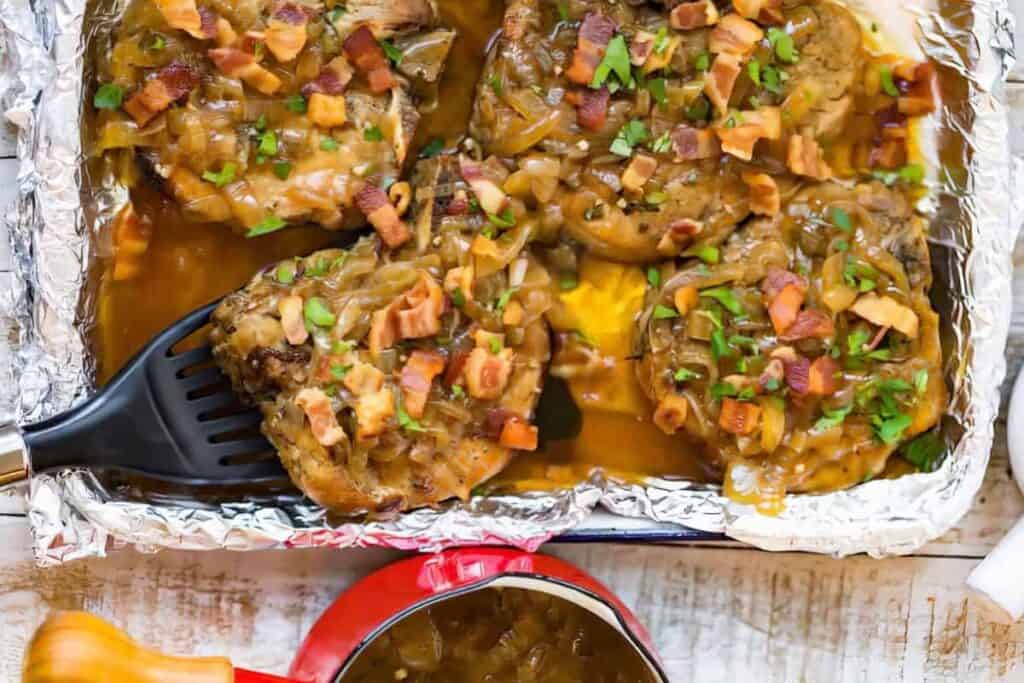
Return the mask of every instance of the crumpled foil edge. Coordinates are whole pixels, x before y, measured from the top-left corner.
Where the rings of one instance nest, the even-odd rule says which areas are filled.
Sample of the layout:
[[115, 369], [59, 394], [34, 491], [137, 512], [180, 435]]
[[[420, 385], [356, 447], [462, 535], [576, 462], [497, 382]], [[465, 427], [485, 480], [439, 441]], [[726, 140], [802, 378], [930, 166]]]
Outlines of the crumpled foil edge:
[[[295, 505], [272, 507], [243, 502], [212, 507], [122, 500], [110, 494], [92, 473], [79, 469], [36, 475], [27, 500], [37, 562], [50, 566], [129, 545], [143, 552], [167, 548], [247, 550], [271, 548], [380, 546], [430, 551], [454, 545], [504, 543], [532, 550], [556, 534], [581, 526], [598, 503], [616, 514], [718, 532], [769, 550], [802, 550], [840, 555], [863, 552], [878, 556], [911, 552], [953, 525], [966, 512], [984, 476], [998, 407], [998, 387], [1005, 373], [1003, 353], [1009, 322], [1011, 264], [1008, 251], [1016, 232], [1006, 219], [1010, 192], [1006, 110], [1000, 98], [1001, 84], [1013, 62], [1013, 20], [1005, 0], [979, 0], [973, 3], [975, 23], [970, 39], [979, 49], [978, 62], [965, 69], [943, 27], [932, 27], [925, 50], [965, 74], [970, 82], [971, 140], [980, 151], [971, 165], [972, 193], [959, 199], [972, 204], [971, 303], [971, 391], [965, 420], [969, 427], [939, 471], [868, 483], [849, 490], [820, 496], [790, 495], [780, 517], [766, 517], [722, 497], [719, 486], [656, 479], [642, 485], [603, 480], [600, 475], [562, 492], [487, 497], [404, 514], [390, 522], [331, 524], [315, 506]], [[41, 0], [33, 6], [20, 0], [0, 0], [0, 42], [3, 64], [0, 101], [8, 119], [18, 127], [18, 201], [7, 221], [15, 267], [0, 293], [0, 316], [13, 342], [10, 349], [0, 344], [0, 375], [14, 391], [0, 392], [0, 420], [29, 423], [71, 407], [91, 391], [91, 361], [77, 308], [90, 256], [89, 231], [80, 191], [82, 179], [80, 121], [84, 71], [83, 26], [85, 0]]]

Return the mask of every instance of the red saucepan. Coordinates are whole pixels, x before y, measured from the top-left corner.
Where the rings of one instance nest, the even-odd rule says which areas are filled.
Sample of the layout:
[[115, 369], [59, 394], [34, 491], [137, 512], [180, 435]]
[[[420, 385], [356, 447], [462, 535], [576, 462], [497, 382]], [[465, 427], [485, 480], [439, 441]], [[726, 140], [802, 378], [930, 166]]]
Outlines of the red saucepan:
[[85, 613], [56, 614], [40, 627], [26, 655], [23, 683], [97, 683], [101, 681], [136, 681], [140, 683], [267, 683], [289, 681], [305, 683], [331, 683], [343, 680], [356, 661], [382, 633], [420, 610], [486, 588], [518, 589], [546, 594], [575, 605], [611, 627], [627, 653], [636, 657], [651, 682], [669, 683], [657, 658], [648, 633], [629, 611], [607, 588], [579, 569], [554, 557], [498, 548], [452, 550], [440, 554], [415, 556], [386, 566], [353, 585], [328, 608], [310, 631], [296, 656], [286, 678], [236, 668], [224, 657], [193, 658], [173, 657], [141, 648], [122, 632], [98, 618]]

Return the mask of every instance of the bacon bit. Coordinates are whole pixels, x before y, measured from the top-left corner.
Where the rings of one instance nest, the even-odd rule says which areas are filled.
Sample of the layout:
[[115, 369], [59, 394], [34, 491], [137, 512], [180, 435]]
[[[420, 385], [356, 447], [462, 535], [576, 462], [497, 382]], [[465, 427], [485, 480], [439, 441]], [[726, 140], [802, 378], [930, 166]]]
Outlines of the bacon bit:
[[348, 59], [367, 79], [371, 92], [379, 94], [390, 90], [395, 84], [385, 53], [369, 28], [363, 24], [343, 41], [343, 50]]
[[459, 160], [460, 172], [462, 177], [473, 191], [482, 209], [488, 214], [497, 215], [501, 213], [508, 201], [507, 195], [496, 183], [485, 176], [480, 165], [464, 155], [460, 155]]
[[630, 60], [632, 65], [638, 67], [642, 66], [653, 52], [653, 46], [656, 39], [656, 35], [646, 31], [638, 31], [631, 41], [629, 48]]
[[390, 388], [384, 388], [379, 391], [363, 395], [358, 398], [354, 407], [357, 420], [357, 438], [362, 440], [383, 434], [387, 429], [389, 420], [395, 413], [393, 393]]
[[347, 120], [346, 98], [341, 95], [327, 95], [315, 91], [308, 99], [307, 117], [315, 124], [325, 128], [343, 126]]
[[814, 309], [801, 311], [794, 322], [784, 333], [779, 335], [779, 339], [786, 342], [812, 338], [826, 339], [833, 336], [835, 332], [834, 324], [832, 318], [823, 312]]
[[777, 384], [776, 388], [780, 387], [785, 378], [785, 365], [782, 360], [773, 358], [768, 362], [757, 381], [757, 385], [760, 391], [769, 391], [769, 385], [773, 382]]
[[811, 138], [800, 135], [794, 135], [789, 139], [787, 161], [789, 169], [795, 174], [822, 181], [831, 178], [832, 172], [824, 160], [822, 152], [817, 142]]
[[748, 187], [750, 194], [750, 208], [753, 213], [768, 216], [775, 216], [781, 211], [781, 199], [778, 187], [774, 179], [765, 173], [742, 172], [741, 178]]
[[772, 298], [768, 307], [768, 312], [776, 333], [780, 335], [787, 331], [796, 321], [805, 297], [804, 290], [795, 285], [791, 284], [785, 286], [776, 296]]
[[404, 408], [409, 415], [416, 419], [422, 417], [433, 379], [445, 370], [446, 359], [439, 351], [430, 351], [414, 350], [401, 372], [400, 383], [403, 394], [403, 402]]
[[836, 375], [839, 371], [839, 367], [836, 361], [828, 356], [821, 356], [810, 365], [808, 378], [807, 393], [819, 396], [829, 396], [835, 393], [838, 387]]
[[764, 37], [763, 31], [755, 24], [743, 18], [737, 14], [730, 14], [723, 17], [709, 36], [708, 48], [711, 53], [720, 54], [729, 54], [744, 59], [750, 57], [757, 45]]
[[665, 233], [660, 239], [656, 249], [659, 253], [669, 257], [678, 255], [683, 247], [691, 243], [694, 237], [703, 231], [703, 223], [689, 219], [678, 219], [670, 223]]
[[469, 214], [470, 204], [467, 196], [464, 191], [458, 190], [446, 207], [445, 212], [447, 216], [461, 216]]
[[450, 294], [458, 289], [466, 301], [473, 301], [473, 292], [474, 270], [472, 265], [451, 268], [445, 275], [444, 282], [444, 290]]
[[936, 109], [938, 98], [938, 87], [937, 76], [934, 66], [930, 61], [915, 65], [911, 78], [903, 78], [905, 74], [895, 73], [899, 78], [897, 85], [904, 94], [899, 97], [897, 103], [899, 112], [908, 116], [921, 116], [933, 113]]
[[280, 79], [272, 73], [258, 64], [254, 55], [233, 47], [209, 49], [207, 54], [220, 71], [229, 76], [241, 79], [260, 92], [267, 95], [274, 94], [282, 85]]
[[741, 71], [741, 63], [739, 58], [730, 54], [724, 53], [716, 56], [704, 86], [704, 91], [717, 111], [722, 114], [728, 111], [730, 99], [737, 79]]
[[603, 58], [605, 50], [616, 30], [616, 25], [611, 19], [600, 13], [591, 12], [586, 15], [581, 23], [577, 38], [577, 43], [570, 66], [565, 73], [566, 77], [571, 81], [581, 85], [588, 86], [592, 81], [597, 68]]
[[664, 396], [659, 402], [653, 416], [654, 423], [664, 432], [670, 435], [676, 433], [685, 423], [688, 413], [689, 405], [687, 400], [679, 395], [671, 393]]
[[202, 16], [197, 8], [195, 0], [154, 0], [157, 8], [168, 24], [172, 28], [183, 30], [195, 38], [202, 40], [208, 37], [203, 30]]
[[205, 38], [210, 39], [216, 38], [218, 35], [219, 16], [212, 10], [206, 7], [201, 7], [198, 9], [201, 19], [201, 30]]
[[404, 295], [406, 310], [399, 310], [397, 314], [398, 322], [398, 331], [401, 338], [406, 339], [423, 338], [437, 334], [440, 330], [440, 317], [444, 309], [444, 295], [442, 289], [431, 276], [423, 273], [419, 282]]
[[621, 176], [621, 183], [624, 189], [633, 192], [640, 192], [656, 171], [658, 166], [657, 160], [653, 157], [642, 154], [638, 154], [632, 158]]
[[795, 394], [804, 395], [807, 393], [809, 384], [810, 362], [807, 358], [798, 355], [794, 352], [792, 360], [783, 360], [786, 384]]
[[777, 107], [762, 107], [755, 111], [747, 111], [739, 112], [736, 116], [742, 119], [735, 127], [729, 128], [721, 124], [717, 125], [714, 129], [720, 140], [723, 151], [736, 157], [747, 161], [751, 160], [756, 142], [761, 139], [778, 140], [781, 135], [781, 110]]
[[782, 0], [734, 0], [733, 5], [734, 9], [747, 19], [756, 20], [762, 23], [773, 24], [780, 24], [784, 23], [784, 18], [781, 12]]
[[676, 309], [681, 316], [685, 315], [696, 306], [699, 300], [699, 291], [697, 287], [692, 285], [680, 287], [674, 294], [673, 301]]
[[681, 124], [672, 129], [671, 136], [676, 161], [693, 161], [717, 157], [721, 151], [719, 143], [713, 131], [709, 129], [697, 129]]
[[218, 47], [228, 47], [234, 45], [238, 38], [237, 34], [228, 20], [223, 17], [217, 17], [216, 26], [216, 31], [215, 36]]
[[304, 388], [299, 392], [294, 400], [295, 404], [305, 412], [314, 436], [320, 444], [326, 447], [332, 446], [346, 439], [346, 434], [339, 424], [329, 397], [319, 388]]
[[191, 67], [178, 62], [173, 62], [160, 70], [155, 77], [146, 82], [142, 89], [134, 93], [125, 103], [123, 108], [136, 122], [139, 126], [144, 126], [157, 115], [168, 108], [171, 104], [185, 96], [199, 84], [199, 74]]
[[861, 295], [854, 303], [850, 309], [859, 316], [878, 326], [893, 328], [910, 338], [917, 338], [919, 330], [919, 320], [917, 315], [912, 309], [899, 303], [888, 296], [880, 296], [874, 293]]
[[370, 363], [360, 362], [355, 362], [345, 375], [343, 379], [343, 385], [356, 397], [377, 392], [383, 387], [385, 376], [383, 372]]
[[606, 86], [596, 90], [588, 89], [579, 93], [577, 107], [577, 123], [581, 128], [594, 132], [599, 132], [604, 126], [606, 122], [610, 97], [610, 92]]
[[402, 245], [412, 237], [412, 233], [404, 222], [399, 217], [395, 208], [390, 202], [382, 189], [370, 183], [366, 183], [355, 196], [355, 204], [366, 217], [388, 247], [395, 248]]
[[449, 388], [462, 381], [465, 367], [469, 357], [469, 353], [464, 350], [453, 351], [450, 357], [443, 379], [444, 385]]
[[116, 281], [132, 280], [141, 271], [140, 256], [148, 249], [152, 226], [150, 219], [146, 217], [140, 217], [134, 209], [133, 204], [129, 200], [115, 217], [113, 227], [113, 240], [115, 251], [112, 277]]
[[768, 272], [760, 287], [769, 301], [776, 298], [783, 289], [789, 285], [795, 285], [802, 291], [806, 291], [808, 285], [807, 280], [803, 277], [790, 271], [780, 268], [772, 268]]
[[770, 358], [782, 360], [785, 363], [795, 362], [799, 358], [799, 354], [791, 346], [779, 346], [769, 353]]
[[309, 99], [314, 93], [321, 93], [329, 95], [342, 95], [353, 76], [352, 68], [347, 60], [343, 55], [339, 55], [326, 64], [321, 70], [316, 79], [305, 84], [300, 91]]
[[504, 447], [524, 451], [535, 451], [538, 445], [538, 428], [525, 422], [521, 418], [514, 416], [506, 421], [502, 427], [499, 439], [499, 444]]
[[476, 347], [470, 353], [466, 361], [463, 371], [465, 378], [468, 392], [472, 397], [484, 400], [492, 400], [500, 398], [506, 387], [511, 373], [513, 351], [507, 348], [503, 349], [496, 355], [481, 347]]
[[672, 9], [669, 19], [671, 28], [681, 30], [691, 30], [714, 25], [719, 22], [720, 15], [714, 3], [709, 0], [701, 0], [693, 2], [683, 2]]
[[265, 34], [265, 39], [267, 47], [279, 62], [287, 62], [293, 60], [304, 47], [307, 39], [307, 30], [308, 16], [300, 7], [290, 2], [285, 2], [277, 6], [270, 18]]
[[719, 426], [728, 433], [744, 436], [751, 434], [757, 429], [760, 419], [761, 408], [757, 405], [747, 402], [741, 402], [731, 398], [724, 398], [722, 404], [721, 412], [719, 418]]
[[304, 302], [302, 296], [294, 295], [281, 298], [278, 303], [278, 311], [281, 317], [281, 324], [289, 345], [300, 345], [306, 342], [309, 337], [309, 333], [305, 325], [303, 310]]

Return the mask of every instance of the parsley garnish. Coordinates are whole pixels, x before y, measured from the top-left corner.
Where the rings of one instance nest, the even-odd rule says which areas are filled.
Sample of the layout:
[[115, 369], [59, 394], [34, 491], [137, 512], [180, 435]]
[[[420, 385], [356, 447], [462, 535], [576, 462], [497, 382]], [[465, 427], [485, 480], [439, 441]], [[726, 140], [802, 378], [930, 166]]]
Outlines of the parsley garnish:
[[892, 72], [890, 68], [885, 66], [882, 66], [879, 71], [880, 80], [882, 89], [886, 94], [892, 97], [899, 97], [900, 93], [893, 80]]
[[273, 172], [275, 176], [282, 180], [286, 180], [289, 176], [292, 169], [292, 163], [285, 161], [279, 161], [274, 163], [273, 168]]
[[495, 310], [502, 311], [506, 308], [512, 296], [514, 295], [518, 288], [511, 288], [501, 293], [495, 305]]
[[677, 318], [679, 313], [674, 309], [664, 305], [659, 304], [655, 306], [653, 313], [653, 318], [656, 320], [663, 320]]
[[848, 415], [852, 412], [854, 406], [852, 404], [848, 406], [834, 409], [824, 408], [822, 417], [817, 420], [813, 427], [814, 431], [826, 431], [835, 427], [843, 423]]
[[232, 182], [235, 178], [236, 166], [233, 162], [228, 162], [224, 164], [219, 172], [205, 171], [202, 175], [202, 179], [206, 181], [214, 184], [217, 188], [221, 188]]
[[594, 89], [599, 89], [605, 84], [611, 74], [615, 75], [620, 85], [627, 85], [632, 81], [630, 55], [623, 35], [615, 35], [607, 45], [603, 59], [596, 69], [590, 87]]
[[711, 344], [712, 355], [716, 361], [722, 358], [727, 358], [733, 356], [734, 352], [728, 342], [722, 329], [715, 329], [712, 333], [710, 340]]
[[703, 51], [696, 57], [694, 66], [697, 71], [707, 71], [710, 67], [710, 55], [707, 51]]
[[488, 341], [489, 348], [492, 354], [497, 355], [502, 349], [502, 342], [500, 338], [496, 335], [490, 337]]
[[427, 158], [431, 158], [439, 154], [444, 148], [444, 140], [438, 137], [430, 140], [420, 151], [420, 157], [425, 159]]
[[786, 63], [795, 63], [798, 59], [799, 55], [796, 51], [793, 37], [783, 30], [771, 26], [766, 33], [770, 44], [779, 60]]
[[403, 406], [398, 404], [396, 414], [399, 427], [408, 431], [415, 432], [424, 432], [425, 428], [416, 420], [410, 417], [405, 410]]
[[652, 266], [647, 269], [647, 279], [652, 287], [656, 287], [660, 286], [661, 278], [659, 269], [655, 266]]
[[662, 26], [657, 31], [653, 45], [653, 52], [658, 55], [662, 55], [668, 47], [670, 42], [667, 27]]
[[290, 262], [280, 263], [275, 272], [275, 279], [282, 284], [291, 284], [295, 278], [295, 268], [294, 263]]
[[387, 58], [396, 66], [400, 65], [404, 57], [404, 52], [395, 46], [388, 40], [380, 40], [379, 43], [384, 51]]
[[762, 83], [761, 74], [761, 63], [756, 59], [751, 59], [747, 66], [747, 72], [750, 79], [756, 86], [761, 87]]
[[311, 297], [305, 301], [303, 309], [304, 318], [308, 328], [312, 327], [331, 328], [335, 323], [336, 317], [327, 306], [324, 300], [318, 297]]
[[295, 113], [306, 113], [307, 109], [307, 103], [305, 97], [300, 94], [289, 95], [285, 100], [285, 105], [288, 110]]
[[720, 257], [720, 253], [718, 248], [713, 246], [704, 245], [689, 250], [683, 255], [688, 256], [695, 256], [702, 260], [704, 263], [711, 264], [715, 264], [719, 263]]
[[900, 450], [902, 457], [915, 466], [922, 472], [931, 472], [935, 470], [945, 451], [945, 444], [939, 434], [933, 431], [920, 435], [903, 446]]
[[338, 142], [334, 138], [330, 137], [325, 137], [320, 139], [319, 148], [324, 151], [334, 151], [338, 149]]
[[648, 134], [644, 122], [638, 119], [632, 119], [624, 124], [617, 134], [610, 147], [610, 151], [614, 154], [624, 157], [628, 157], [632, 155], [633, 148], [637, 145], [644, 142], [648, 139]]
[[578, 285], [577, 276], [573, 273], [565, 273], [560, 277], [559, 284], [561, 291], [567, 291], [575, 289]]
[[452, 295], [452, 299], [453, 305], [457, 308], [462, 308], [465, 304], [465, 296], [461, 289], [457, 287], [453, 290]]
[[342, 380], [352, 367], [352, 365], [350, 364], [330, 363], [330, 371], [333, 378], [337, 380]]
[[685, 368], [681, 368], [676, 370], [673, 376], [673, 381], [680, 383], [701, 378], [700, 374]]
[[371, 126], [366, 128], [365, 127], [363, 134], [364, 140], [371, 142], [378, 142], [384, 140], [384, 134], [378, 126]]
[[668, 103], [666, 80], [665, 78], [655, 78], [647, 81], [646, 86], [652, 97], [658, 105], [664, 108]]
[[94, 107], [98, 109], [118, 109], [122, 104], [124, 92], [120, 86], [112, 83], [108, 83], [99, 87], [94, 96]]
[[513, 227], [516, 225], [516, 220], [511, 208], [507, 208], [500, 214], [487, 214], [488, 221], [495, 226], [499, 228], [505, 229]]
[[831, 212], [831, 221], [836, 227], [845, 232], [850, 232], [852, 229], [852, 223], [849, 214], [844, 210], [838, 207], [834, 207]]
[[266, 131], [260, 135], [257, 151], [261, 155], [268, 156], [275, 155], [278, 150], [278, 142], [276, 134], [274, 131]]
[[491, 88], [495, 95], [500, 97], [503, 92], [503, 83], [501, 78], [497, 74], [493, 74], [489, 79], [489, 84]]
[[715, 287], [717, 288], [706, 289], [699, 292], [700, 296], [711, 298], [717, 301], [728, 310], [735, 315], [742, 315], [745, 311], [742, 304], [731, 289], [726, 287]]
[[246, 237], [250, 238], [274, 232], [286, 226], [288, 223], [279, 217], [273, 215], [269, 215], [252, 228], [246, 233]]

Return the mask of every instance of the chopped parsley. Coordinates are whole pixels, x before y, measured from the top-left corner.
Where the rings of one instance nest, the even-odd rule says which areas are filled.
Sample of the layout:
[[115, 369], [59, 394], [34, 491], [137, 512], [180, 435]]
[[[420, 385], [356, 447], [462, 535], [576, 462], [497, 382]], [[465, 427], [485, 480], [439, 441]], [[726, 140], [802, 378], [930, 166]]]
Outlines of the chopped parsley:
[[710, 391], [713, 399], [718, 400], [725, 397], [737, 397], [740, 391], [732, 384], [724, 382], [718, 382], [711, 386]]
[[876, 437], [884, 443], [890, 445], [897, 443], [902, 438], [904, 431], [912, 425], [912, 418], [906, 414], [900, 413], [887, 418], [875, 414], [872, 418], [872, 424], [874, 428]]
[[645, 202], [650, 205], [657, 206], [667, 201], [668, 197], [667, 193], [660, 191], [654, 191], [649, 193], [645, 197]]
[[202, 179], [206, 181], [214, 184], [217, 188], [221, 188], [232, 182], [235, 178], [236, 168], [236, 164], [232, 162], [228, 162], [224, 164], [219, 172], [205, 171], [202, 175]]
[[653, 318], [656, 320], [663, 320], [677, 318], [679, 313], [674, 309], [662, 304], [659, 304], [655, 306], [653, 313]]
[[706, 121], [710, 118], [711, 109], [709, 101], [704, 95], [698, 97], [685, 109], [684, 114], [689, 120], [697, 122], [702, 121]]
[[577, 277], [575, 273], [565, 273], [560, 277], [559, 286], [562, 291], [567, 291], [575, 289], [578, 285]]
[[149, 44], [148, 49], [155, 51], [161, 51], [165, 49], [166, 45], [166, 40], [163, 36], [159, 34], [155, 34]]
[[898, 182], [902, 182], [909, 185], [917, 185], [923, 182], [925, 173], [924, 168], [921, 164], [909, 164], [894, 171], [886, 170], [876, 170], [871, 174], [886, 185], [891, 186]]
[[733, 356], [734, 352], [732, 348], [729, 344], [722, 329], [715, 329], [712, 333], [710, 340], [712, 355], [716, 361], [722, 358], [727, 358]]
[[267, 118], [265, 114], [261, 114], [257, 119], [254, 126], [257, 131], [265, 131], [267, 124]]
[[275, 279], [282, 284], [290, 284], [294, 281], [296, 273], [295, 270], [295, 266], [293, 262], [286, 262], [279, 264], [275, 272]]
[[695, 256], [705, 263], [713, 265], [719, 263], [720, 257], [720, 253], [717, 247], [707, 245], [703, 245], [689, 250], [683, 255], [690, 256]]
[[278, 142], [276, 134], [274, 131], [267, 131], [260, 134], [257, 151], [259, 155], [267, 156], [271, 156], [276, 154], [278, 150]]
[[913, 379], [915, 392], [919, 395], [923, 394], [927, 390], [929, 375], [927, 368], [923, 368], [914, 373]]
[[348, 10], [342, 5], [338, 5], [333, 8], [329, 13], [329, 19], [332, 24], [337, 22]]
[[331, 349], [332, 353], [337, 354], [343, 354], [348, 352], [355, 348], [355, 342], [348, 340], [337, 340], [333, 342]]
[[381, 142], [384, 138], [384, 134], [378, 126], [370, 126], [364, 129], [363, 134], [364, 140], [371, 142]]
[[503, 92], [503, 83], [501, 78], [497, 74], [493, 74], [489, 79], [489, 84], [491, 88], [495, 95], [500, 97]]
[[452, 299], [453, 305], [457, 308], [461, 308], [466, 304], [465, 296], [461, 289], [457, 287], [453, 290], [452, 295]]
[[342, 380], [352, 367], [352, 364], [330, 363], [330, 372], [333, 378], [337, 380]]
[[274, 232], [288, 225], [282, 218], [274, 215], [269, 215], [253, 227], [246, 233], [246, 237], [250, 238], [263, 235]]
[[765, 89], [774, 94], [782, 94], [782, 84], [786, 79], [786, 73], [771, 65], [765, 65], [761, 71], [761, 83]]
[[464, 388], [460, 385], [456, 384], [451, 387], [451, 394], [453, 398], [461, 398], [465, 396]]
[[502, 311], [506, 308], [512, 297], [518, 289], [513, 287], [502, 292], [497, 300], [495, 307], [495, 310]]
[[307, 327], [331, 328], [335, 323], [336, 317], [327, 306], [325, 301], [318, 297], [311, 297], [305, 301], [303, 308], [303, 312]]
[[510, 208], [506, 208], [501, 214], [487, 214], [488, 221], [497, 228], [507, 229], [516, 226], [516, 219], [514, 214]]
[[307, 102], [304, 96], [300, 94], [289, 95], [285, 100], [285, 105], [288, 110], [295, 113], [306, 113], [307, 109]]
[[412, 432], [424, 432], [425, 428], [416, 420], [409, 416], [402, 405], [399, 404], [396, 411], [397, 421], [400, 428]]
[[661, 282], [661, 277], [659, 269], [656, 266], [652, 266], [647, 269], [647, 280], [652, 287], [659, 287]]
[[338, 149], [338, 142], [334, 138], [330, 137], [325, 137], [320, 139], [319, 148], [324, 151], [334, 151]]
[[936, 469], [945, 451], [946, 447], [940, 435], [933, 431], [918, 436], [900, 448], [900, 454], [903, 458], [912, 464], [921, 472], [931, 472]]
[[672, 142], [669, 131], [666, 131], [651, 143], [650, 148], [652, 152], [660, 154], [669, 152], [672, 148]]
[[654, 100], [660, 107], [664, 108], [668, 103], [666, 80], [665, 78], [655, 78], [647, 81], [646, 88]]
[[437, 137], [435, 137], [428, 142], [420, 151], [420, 157], [425, 159], [427, 158], [431, 158], [438, 155], [444, 148], [444, 139]]
[[568, 0], [558, 0], [557, 7], [559, 18], [561, 22], [569, 22], [569, 11]]
[[842, 424], [852, 411], [855, 405], [851, 404], [847, 406], [833, 409], [823, 408], [823, 417], [819, 418], [815, 423], [813, 429], [819, 432], [826, 431]]
[[[596, 69], [590, 87], [594, 89], [599, 89], [604, 86], [613, 73], [618, 80], [617, 86], [626, 86], [632, 81], [630, 56], [626, 42], [622, 35], [615, 35], [607, 45], [603, 59]], [[609, 84], [609, 89], [612, 90], [612, 84]]]
[[696, 379], [698, 379], [702, 376], [698, 373], [685, 368], [679, 368], [673, 374], [673, 381], [680, 383]]
[[761, 63], [756, 59], [751, 59], [747, 66], [747, 72], [750, 79], [756, 86], [761, 87], [762, 83], [761, 74]]
[[706, 289], [699, 292], [700, 296], [711, 298], [717, 301], [728, 310], [735, 315], [741, 315], [746, 312], [742, 304], [736, 296], [732, 289], [725, 287], [715, 287], [717, 288]]
[[843, 209], [838, 207], [834, 207], [831, 212], [831, 221], [836, 227], [845, 232], [849, 232], [852, 231], [852, 223], [849, 214]]
[[93, 103], [95, 108], [114, 110], [121, 107], [123, 100], [124, 90], [119, 86], [112, 83], [108, 83], [99, 87], [95, 93]]
[[490, 337], [488, 341], [489, 348], [492, 354], [496, 355], [499, 354], [502, 349], [502, 342], [501, 338], [495, 335]]
[[304, 270], [304, 274], [310, 277], [318, 277], [326, 274], [331, 266], [323, 256], [317, 258], [315, 262], [311, 265], [307, 264]]
[[400, 65], [404, 57], [403, 51], [398, 48], [388, 40], [380, 40], [379, 43], [388, 59], [396, 66]]
[[767, 37], [772, 48], [777, 58], [784, 63], [794, 63], [798, 60], [799, 56], [795, 48], [795, 44], [792, 36], [784, 31], [775, 27], [770, 27], [767, 32]]
[[662, 55], [669, 46], [670, 41], [667, 27], [662, 26], [657, 31], [653, 45], [653, 52], [658, 55]]
[[845, 240], [841, 239], [835, 241], [834, 245], [836, 250], [840, 252], [847, 252], [849, 249], [849, 242]]
[[274, 163], [273, 168], [273, 172], [275, 176], [282, 180], [286, 180], [290, 175], [292, 168], [292, 163], [285, 161], [279, 161]]
[[900, 93], [894, 82], [892, 72], [890, 68], [886, 66], [882, 66], [879, 71], [880, 81], [882, 89], [886, 94], [892, 97], [899, 97]]
[[703, 51], [695, 58], [694, 66], [697, 71], [707, 72], [710, 67], [710, 55], [707, 51]]
[[645, 125], [643, 121], [638, 119], [632, 119], [624, 124], [615, 137], [610, 147], [610, 151], [618, 156], [627, 157], [631, 156], [635, 146], [644, 142], [648, 139], [648, 133]]

